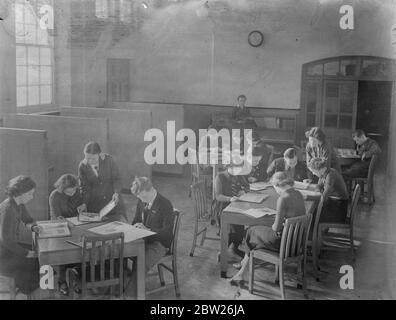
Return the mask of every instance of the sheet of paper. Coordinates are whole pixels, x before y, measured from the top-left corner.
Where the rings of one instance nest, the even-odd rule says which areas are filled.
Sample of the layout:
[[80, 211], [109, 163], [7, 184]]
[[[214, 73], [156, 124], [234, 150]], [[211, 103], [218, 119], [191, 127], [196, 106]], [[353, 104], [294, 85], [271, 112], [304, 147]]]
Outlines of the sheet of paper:
[[361, 156], [357, 155], [356, 150], [352, 149], [346, 149], [338, 148], [337, 151], [338, 155], [343, 158], [361, 158], [359, 157]]
[[81, 212], [79, 215], [78, 220], [82, 222], [100, 222], [102, 219], [98, 213]]
[[74, 225], [77, 225], [75, 226], [86, 224], [91, 222], [84, 221], [80, 221], [78, 217], [72, 217], [70, 218], [66, 218], [66, 220]]
[[124, 232], [124, 242], [129, 242], [149, 236], [156, 233], [148, 230], [146, 230], [137, 228], [129, 224], [117, 221], [111, 222], [100, 226], [89, 229], [89, 231], [99, 234], [104, 235], [115, 233]]
[[267, 182], [255, 182], [250, 184], [250, 190], [254, 191], [258, 191], [266, 189], [272, 187], [272, 184]]
[[310, 184], [297, 181], [294, 181], [294, 188], [301, 190], [307, 190], [309, 186], [309, 185]]
[[303, 190], [298, 190], [303, 196], [305, 198], [310, 197], [314, 197], [316, 198], [321, 197], [321, 193], [319, 191]]
[[67, 222], [62, 222], [55, 220], [53, 221], [41, 221], [37, 222], [37, 225], [41, 227], [42, 231], [39, 233], [38, 237], [41, 238], [46, 238], [63, 237], [70, 236], [71, 234]]
[[254, 193], [250, 192], [238, 197], [239, 202], [240, 201], [251, 202], [256, 203], [260, 203], [264, 200], [269, 197], [269, 195], [260, 193]]
[[276, 210], [268, 208], [252, 208], [242, 212], [245, 214], [250, 216], [254, 218], [258, 218], [269, 215], [274, 215], [278, 212]]
[[112, 210], [114, 209], [116, 205], [114, 201], [110, 201], [107, 205], [100, 210], [99, 215], [101, 219], [105, 216]]

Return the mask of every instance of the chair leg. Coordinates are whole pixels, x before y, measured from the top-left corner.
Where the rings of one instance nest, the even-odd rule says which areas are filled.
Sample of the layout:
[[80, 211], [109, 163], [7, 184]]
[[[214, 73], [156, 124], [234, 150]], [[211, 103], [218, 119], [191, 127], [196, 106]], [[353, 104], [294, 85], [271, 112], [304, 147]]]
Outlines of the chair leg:
[[285, 300], [285, 296], [284, 283], [284, 277], [283, 262], [281, 261], [279, 265], [279, 283], [280, 287], [281, 295], [282, 300]]
[[10, 300], [16, 300], [16, 287], [15, 280], [14, 278], [10, 278], [9, 286], [10, 296]]
[[355, 261], [354, 244], [354, 240], [353, 231], [351, 227], [350, 232], [350, 247], [351, 251], [352, 261]]
[[254, 259], [252, 251], [249, 256], [249, 291], [252, 295], [253, 294], [254, 276]]
[[165, 282], [164, 280], [162, 267], [159, 263], [157, 266], [158, 272], [159, 277], [161, 286], [165, 286]]
[[317, 249], [317, 235], [318, 231], [316, 230], [315, 229], [313, 234], [312, 241], [312, 258], [314, 273], [317, 282], [318, 280], [319, 282], [319, 277], [318, 272], [319, 268], [318, 264]]
[[304, 258], [301, 262], [302, 274], [302, 285], [303, 293], [305, 298], [308, 299], [307, 285], [306, 278], [306, 261]]
[[191, 258], [194, 254], [195, 249], [196, 245], [198, 229], [198, 220], [196, 220], [195, 223], [194, 229], [194, 233], [192, 247], [190, 253]]
[[277, 263], [275, 266], [275, 284], [279, 285], [279, 266]]
[[173, 274], [175, 290], [176, 297], [180, 297], [180, 291], [178, 279], [177, 267], [176, 262], [173, 262], [172, 265]]
[[206, 238], [206, 234], [207, 230], [206, 227], [202, 230], [201, 243], [200, 241], [200, 246], [203, 246], [204, 244], [204, 242]]

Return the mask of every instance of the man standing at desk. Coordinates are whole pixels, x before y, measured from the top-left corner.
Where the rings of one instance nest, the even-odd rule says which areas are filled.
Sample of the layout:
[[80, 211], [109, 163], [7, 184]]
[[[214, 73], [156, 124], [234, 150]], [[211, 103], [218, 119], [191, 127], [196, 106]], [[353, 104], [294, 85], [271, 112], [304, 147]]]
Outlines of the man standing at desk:
[[377, 142], [370, 138], [366, 137], [366, 136], [363, 130], [356, 130], [352, 135], [353, 140], [357, 143], [357, 153], [360, 157], [360, 160], [358, 160], [344, 170], [343, 171], [343, 177], [350, 178], [367, 177], [371, 159], [373, 155], [378, 155], [382, 152]]
[[250, 129], [257, 128], [257, 125], [253, 119], [253, 118], [248, 109], [245, 105], [247, 99], [245, 95], [239, 95], [237, 99], [238, 103], [236, 107], [234, 107], [232, 114], [232, 120], [242, 124], [242, 128], [240, 129]]

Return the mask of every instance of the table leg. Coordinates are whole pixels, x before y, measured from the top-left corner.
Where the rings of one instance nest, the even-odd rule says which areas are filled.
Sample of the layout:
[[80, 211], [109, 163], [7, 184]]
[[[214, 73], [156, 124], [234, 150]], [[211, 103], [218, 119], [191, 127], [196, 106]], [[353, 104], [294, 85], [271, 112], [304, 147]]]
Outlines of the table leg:
[[217, 166], [215, 163], [212, 168], [213, 168], [212, 173], [212, 200], [216, 199], [215, 198], [215, 183], [217, 172]]
[[143, 242], [141, 245], [139, 245], [137, 260], [137, 299], [140, 300], [145, 300], [145, 283], [146, 279], [145, 262], [145, 247]]
[[221, 245], [220, 266], [220, 275], [223, 279], [227, 277], [228, 262], [227, 252], [229, 236], [229, 226], [228, 222], [223, 219], [224, 215], [222, 213], [221, 218]]

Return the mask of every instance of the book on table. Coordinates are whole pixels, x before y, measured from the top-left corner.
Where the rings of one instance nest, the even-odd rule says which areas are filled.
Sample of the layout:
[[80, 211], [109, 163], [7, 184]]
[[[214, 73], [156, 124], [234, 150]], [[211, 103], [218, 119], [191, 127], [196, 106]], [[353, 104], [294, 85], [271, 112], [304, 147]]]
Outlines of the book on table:
[[255, 182], [250, 184], [250, 190], [255, 191], [265, 190], [266, 189], [272, 187], [272, 184], [268, 182]]
[[70, 236], [71, 234], [67, 221], [51, 220], [47, 221], [38, 221], [37, 224], [41, 229], [40, 233], [38, 234], [38, 238], [43, 239], [49, 238], [64, 237]]
[[79, 222], [99, 222], [109, 213], [113, 210], [116, 206], [115, 202], [112, 200], [102, 208], [99, 213], [84, 212], [80, 212], [78, 218]]
[[258, 193], [248, 192], [250, 193], [246, 193], [238, 197], [239, 202], [240, 201], [256, 203], [260, 203], [264, 201], [265, 199], [269, 197], [269, 195], [267, 194]]
[[250, 216], [254, 218], [260, 218], [266, 216], [274, 215], [278, 212], [276, 210], [269, 208], [266, 207], [262, 208], [251, 208], [242, 212], [244, 214]]

